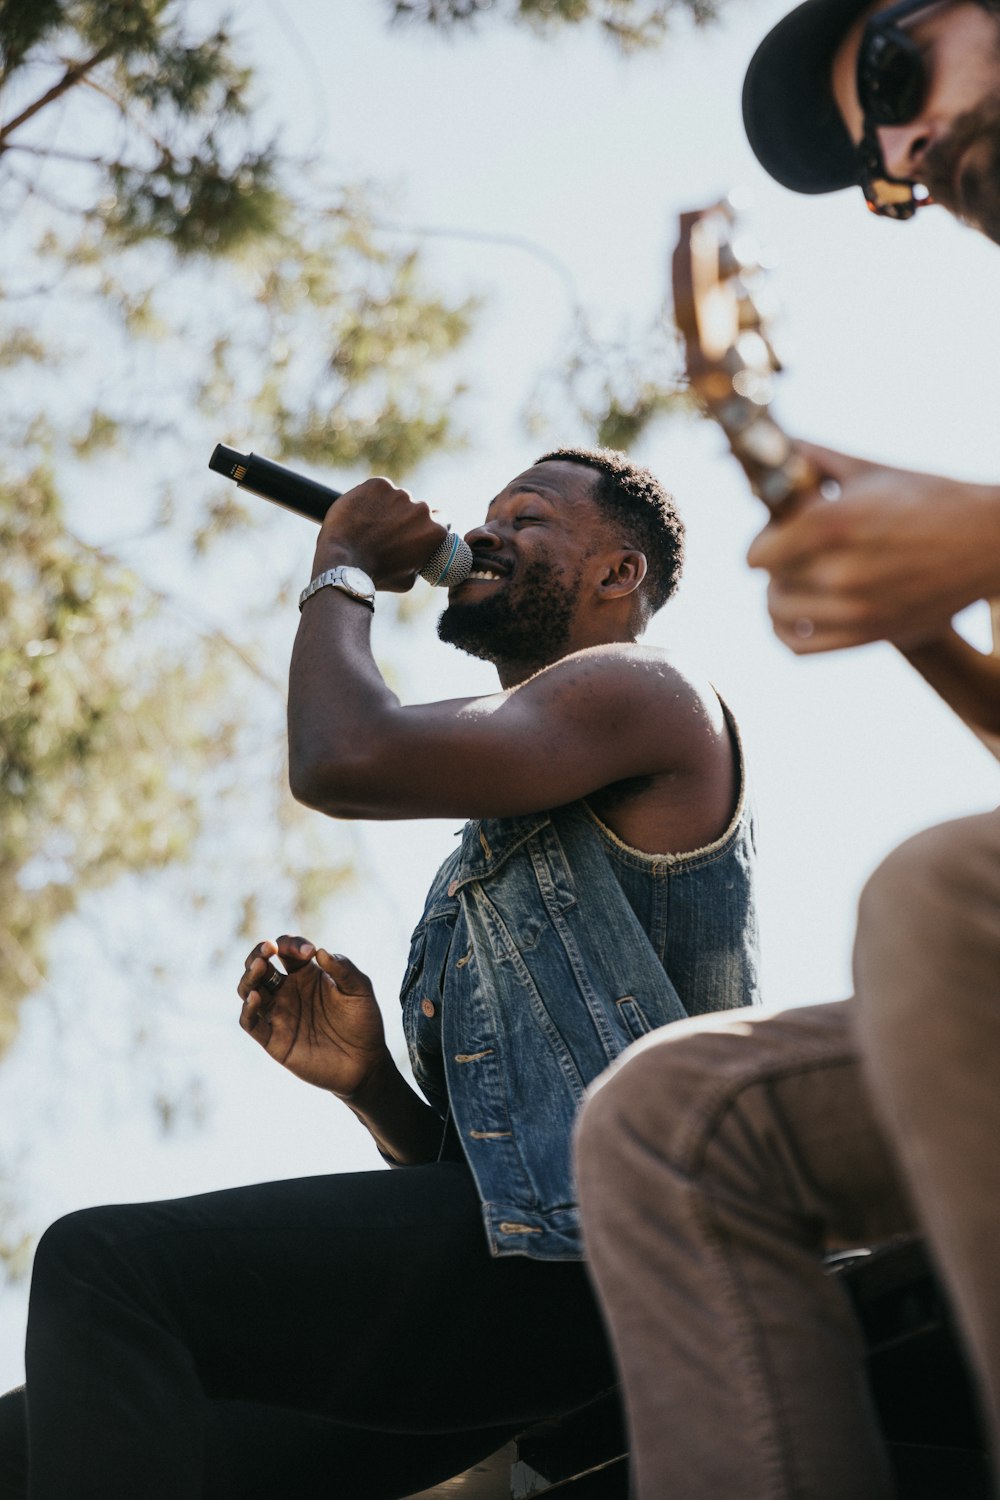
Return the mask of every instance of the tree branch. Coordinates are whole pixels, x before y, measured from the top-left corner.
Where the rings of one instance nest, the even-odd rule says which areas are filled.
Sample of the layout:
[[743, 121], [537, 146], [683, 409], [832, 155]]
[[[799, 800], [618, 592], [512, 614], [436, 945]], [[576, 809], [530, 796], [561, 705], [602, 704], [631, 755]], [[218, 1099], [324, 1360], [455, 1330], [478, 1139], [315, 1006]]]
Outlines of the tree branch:
[[8, 137], [37, 113], [83, 80], [90, 71], [113, 54], [115, 45], [113, 41], [108, 43], [89, 59], [69, 65], [61, 80], [7, 124], [0, 127], [0, 155], [8, 148]]
[[[175, 154], [171, 147], [134, 113], [130, 112], [126, 101], [101, 84], [92, 79], [88, 78], [83, 80], [85, 87], [96, 93], [118, 110], [130, 129], [138, 129], [143, 133], [148, 141], [160, 152], [163, 160], [175, 161]], [[124, 165], [123, 161], [117, 164]]]
[[102, 158], [90, 155], [43, 146], [36, 146], [20, 142], [10, 142], [3, 149], [8, 151], [12, 149], [24, 153], [47, 159], [53, 159], [94, 166], [102, 166]]
[[[285, 684], [277, 680], [258, 663], [241, 644], [215, 623], [195, 616], [189, 604], [184, 604], [169, 593], [154, 586], [140, 574], [130, 570], [144, 592], [163, 608], [177, 614], [192, 624], [203, 639], [211, 640], [234, 655], [252, 675], [284, 699]], [[78, 547], [108, 564], [119, 567], [126, 566], [121, 558], [107, 547], [85, 541], [79, 534], [67, 527], [67, 533]]]

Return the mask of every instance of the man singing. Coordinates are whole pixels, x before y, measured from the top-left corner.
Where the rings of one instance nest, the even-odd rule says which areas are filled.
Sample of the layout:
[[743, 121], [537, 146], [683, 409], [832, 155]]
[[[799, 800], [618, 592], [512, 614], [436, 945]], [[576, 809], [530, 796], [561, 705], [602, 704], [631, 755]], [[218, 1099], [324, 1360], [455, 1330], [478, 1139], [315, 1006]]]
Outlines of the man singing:
[[[35, 1262], [27, 1345], [28, 1492], [34, 1500], [191, 1500], [200, 1495], [395, 1498], [456, 1473], [530, 1421], [576, 1407], [615, 1379], [600, 1320], [582, 1268], [568, 1140], [583, 1088], [637, 1035], [693, 1013], [752, 1003], [756, 991], [750, 824], [737, 729], [716, 693], [636, 638], [677, 586], [682, 524], [654, 476], [611, 451], [557, 450], [505, 485], [468, 538], [475, 564], [439, 621], [441, 638], [497, 665], [502, 690], [490, 696], [403, 707], [380, 676], [368, 639], [378, 588], [406, 590], [443, 535], [425, 507], [383, 479], [368, 480], [336, 502], [322, 526], [294, 650], [289, 689], [290, 772], [295, 796], [334, 817], [470, 819], [431, 887], [412, 945], [401, 1002], [419, 1098], [394, 1066], [371, 987], [351, 961], [295, 936], [256, 944], [239, 983], [244, 1029], [294, 1074], [344, 1100], [396, 1170], [287, 1181], [162, 1203], [87, 1210], [60, 1221], [43, 1237]], [[23, 1393], [0, 1402], [10, 1495], [22, 1495]]]

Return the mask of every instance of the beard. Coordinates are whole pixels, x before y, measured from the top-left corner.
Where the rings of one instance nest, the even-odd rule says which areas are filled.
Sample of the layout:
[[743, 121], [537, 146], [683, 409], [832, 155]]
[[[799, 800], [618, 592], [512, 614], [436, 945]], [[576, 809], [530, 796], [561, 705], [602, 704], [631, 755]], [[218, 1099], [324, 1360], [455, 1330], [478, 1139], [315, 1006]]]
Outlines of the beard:
[[557, 577], [550, 563], [537, 559], [526, 565], [515, 581], [478, 602], [450, 603], [438, 619], [438, 638], [472, 656], [495, 664], [514, 663], [537, 669], [563, 656], [569, 641], [581, 572], [568, 583]]
[[[1000, 100], [991, 98], [958, 118], [945, 138], [927, 151], [921, 177], [933, 199], [962, 221], [981, 232], [995, 243], [1000, 244]], [[955, 172], [963, 153], [973, 145], [977, 145], [975, 156], [956, 181]]]

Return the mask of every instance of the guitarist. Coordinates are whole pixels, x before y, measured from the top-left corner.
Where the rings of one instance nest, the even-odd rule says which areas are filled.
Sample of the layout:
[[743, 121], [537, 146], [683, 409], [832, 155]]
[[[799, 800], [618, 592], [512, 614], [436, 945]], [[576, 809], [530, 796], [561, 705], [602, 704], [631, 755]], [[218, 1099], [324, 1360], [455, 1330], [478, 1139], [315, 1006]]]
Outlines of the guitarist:
[[[839, 1284], [821, 1268], [824, 1252], [923, 1228], [948, 1284], [977, 1374], [995, 1451], [1000, 1433], [1000, 1172], [1000, 813], [992, 812], [927, 831], [896, 850], [869, 881], [861, 900], [855, 951], [856, 999], [756, 1017], [685, 1022], [632, 1047], [592, 1093], [578, 1135], [578, 1166], [587, 1247], [622, 1371], [630, 1417], [636, 1493], [643, 1500], [696, 1500], [735, 1494], [765, 1500], [888, 1500], [894, 1485], [865, 1384], [862, 1341]], [[769, 173], [796, 192], [819, 193], [859, 184], [872, 211], [904, 220], [932, 199], [1000, 244], [1000, 14], [971, 0], [908, 0], [879, 10], [851, 0], [806, 0], [768, 34], [749, 65], [743, 113], [752, 146]], [[777, 633], [796, 653], [814, 653], [887, 638], [919, 664], [949, 650], [951, 616], [973, 600], [1000, 597], [1000, 489], [903, 471], [803, 445], [833, 504], [820, 500], [818, 485], [756, 538], [748, 560], [770, 572], [769, 606]], [[990, 721], [1000, 697], [987, 683], [967, 718], [978, 727]]]

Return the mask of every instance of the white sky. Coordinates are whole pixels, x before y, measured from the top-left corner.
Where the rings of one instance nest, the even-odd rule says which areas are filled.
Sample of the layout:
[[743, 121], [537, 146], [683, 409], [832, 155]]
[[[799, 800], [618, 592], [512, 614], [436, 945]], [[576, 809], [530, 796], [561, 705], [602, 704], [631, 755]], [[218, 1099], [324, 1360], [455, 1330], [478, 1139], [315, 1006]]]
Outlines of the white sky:
[[[933, 210], [904, 226], [876, 222], [853, 192], [819, 200], [790, 196], [762, 176], [743, 139], [738, 100], [744, 67], [757, 40], [785, 6], [729, 2], [722, 23], [694, 35], [681, 21], [664, 51], [623, 62], [594, 36], [571, 34], [547, 43], [487, 20], [477, 35], [447, 42], [418, 31], [387, 31], [377, 0], [245, 0], [238, 25], [257, 58], [275, 117], [290, 123], [287, 144], [314, 150], [330, 164], [330, 181], [359, 177], [391, 184], [397, 222], [529, 239], [559, 260], [604, 334], [643, 329], [662, 301], [677, 214], [738, 185], [752, 200], [747, 220], [777, 263], [771, 282], [783, 310], [777, 338], [787, 360], [777, 410], [794, 431], [852, 452], [973, 479], [1000, 474], [1000, 428], [990, 418], [1000, 326], [1000, 260], [993, 249]], [[854, 904], [867, 871], [913, 830], [996, 801], [997, 765], [888, 646], [798, 662], [770, 636], [760, 579], [742, 561], [762, 514], [709, 424], [674, 423], [653, 429], [634, 452], [674, 489], [689, 526], [690, 562], [681, 597], [660, 616], [648, 638], [705, 667], [739, 715], [747, 743], [760, 823], [760, 884], [767, 1000], [790, 1005], [847, 993]], [[38, 1223], [86, 1202], [171, 1195], [267, 1178], [377, 1164], [348, 1112], [280, 1073], [235, 1027], [234, 985], [244, 957], [207, 971], [197, 932], [177, 932], [177, 952], [193, 1001], [173, 1040], [202, 1070], [214, 1095], [208, 1126], [162, 1143], [149, 1125], [142, 1088], [83, 1048], [56, 1115], [34, 1143], [25, 1197]], [[496, 491], [540, 450], [520, 421], [525, 396], [537, 372], [558, 362], [569, 333], [570, 303], [562, 279], [540, 259], [510, 247], [435, 238], [425, 243], [433, 276], [453, 296], [475, 291], [487, 299], [478, 334], [461, 359], [473, 386], [460, 416], [473, 439], [467, 453], [427, 462], [412, 487], [468, 528]], [[432, 870], [451, 846], [451, 825], [426, 823], [373, 828], [367, 844], [381, 882], [338, 913], [338, 931], [312, 935], [347, 952], [372, 974], [391, 1022], [408, 936]], [[404, 663], [403, 696], [413, 700], [492, 688], [491, 672], [440, 647], [429, 615], [391, 650]], [[51, 1058], [52, 1030], [43, 1004], [28, 1011], [23, 1038], [5, 1070], [3, 1110], [13, 1123], [25, 1115]], [[61, 944], [74, 982], [115, 990], [95, 932], [78, 923]], [[19, 1378], [25, 1289], [0, 1295], [0, 1388]], [[543, 444], [585, 437], [573, 430], [544, 434]], [[311, 539], [301, 534], [304, 579]], [[339, 488], [360, 475], [328, 476]], [[141, 892], [129, 919], [141, 923]]]

